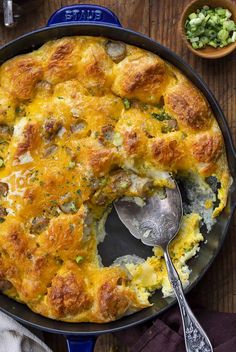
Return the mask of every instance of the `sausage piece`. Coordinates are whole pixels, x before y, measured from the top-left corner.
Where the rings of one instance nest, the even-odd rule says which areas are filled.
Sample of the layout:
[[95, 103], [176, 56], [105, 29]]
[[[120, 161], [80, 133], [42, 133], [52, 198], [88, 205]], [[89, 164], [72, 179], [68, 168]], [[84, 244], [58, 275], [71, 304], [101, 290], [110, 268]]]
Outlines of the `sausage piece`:
[[30, 230], [30, 232], [34, 234], [38, 234], [45, 230], [49, 223], [49, 219], [43, 216], [38, 216], [33, 219], [32, 224]]
[[0, 291], [2, 291], [2, 292], [10, 289], [11, 287], [12, 289], [13, 284], [12, 286], [11, 282], [5, 279], [0, 279]]
[[105, 48], [107, 53], [115, 63], [118, 63], [124, 59], [126, 55], [126, 46], [124, 43], [120, 42], [112, 41], [108, 41], [106, 44]]
[[0, 183], [0, 196], [2, 196], [6, 197], [8, 193], [9, 187], [7, 183], [1, 182]]

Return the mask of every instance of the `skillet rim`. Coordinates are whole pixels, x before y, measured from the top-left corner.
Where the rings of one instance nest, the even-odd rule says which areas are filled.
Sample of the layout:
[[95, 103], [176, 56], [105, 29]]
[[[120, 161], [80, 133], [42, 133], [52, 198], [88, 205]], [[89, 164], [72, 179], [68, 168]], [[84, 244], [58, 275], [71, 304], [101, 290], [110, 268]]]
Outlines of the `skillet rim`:
[[[69, 23], [67, 24], [62, 24], [41, 28], [23, 35], [15, 39], [0, 47], [0, 65], [5, 61], [17, 55], [23, 51], [19, 46], [22, 42], [41, 34], [49, 32], [49, 39], [44, 37], [40, 45], [50, 40], [67, 36], [72, 36], [77, 34], [67, 34], [50, 37], [50, 32], [60, 31], [63, 26], [65, 29], [73, 28], [78, 31], [77, 35], [95, 35], [93, 34], [82, 34], [78, 32], [81, 30], [98, 29], [99, 34], [97, 36], [109, 37], [113, 40], [119, 40], [119, 34], [117, 39], [115, 33], [129, 36], [129, 40], [120, 40], [155, 53], [170, 62], [188, 77], [202, 92], [210, 104], [222, 132], [227, 153], [228, 164], [233, 178], [233, 183], [229, 192], [229, 202], [231, 202], [231, 208], [227, 215], [227, 220], [217, 248], [212, 255], [207, 264], [196, 279], [185, 290], [185, 294], [194, 288], [209, 268], [213, 262], [223, 246], [232, 217], [236, 208], [236, 151], [228, 124], [223, 112], [218, 102], [202, 78], [197, 74], [193, 68], [178, 55], [168, 48], [156, 41], [141, 33], [129, 29], [103, 24]], [[0, 310], [22, 323], [35, 328], [52, 333], [56, 333], [68, 335], [86, 336], [97, 335], [104, 333], [116, 332], [126, 328], [132, 327], [145, 322], [158, 316], [176, 303], [175, 299], [157, 312], [152, 313], [151, 310], [149, 316], [127, 323], [125, 321], [129, 316], [124, 317], [114, 322], [101, 324], [87, 323], [70, 323], [52, 320], [41, 316], [31, 311], [26, 305], [22, 305], [22, 310], [27, 310], [38, 318], [42, 320], [46, 319], [49, 324], [53, 325], [59, 323], [68, 327], [73, 326], [75, 330], [67, 330], [67, 328], [62, 328], [47, 327], [40, 323], [36, 323], [20, 317], [0, 306]], [[91, 327], [95, 325], [99, 325], [99, 330], [75, 331], [79, 324], [85, 324]], [[2, 294], [0, 298], [10, 300], [6, 303], [10, 305], [13, 301]], [[17, 54], [12, 54], [12, 47], [18, 46]], [[34, 49], [33, 44], [27, 46], [27, 52]], [[11, 54], [2, 60], [5, 51]], [[101, 33], [105, 30], [110, 29], [109, 35]], [[108, 327], [111, 323], [116, 323], [117, 327]], [[152, 50], [146, 46], [152, 46], [156, 49]], [[143, 45], [135, 43], [135, 40], [140, 43], [144, 42]], [[134, 317], [140, 312], [132, 314]], [[17, 301], [13, 304], [20, 304]], [[145, 310], [152, 309], [147, 307]]]

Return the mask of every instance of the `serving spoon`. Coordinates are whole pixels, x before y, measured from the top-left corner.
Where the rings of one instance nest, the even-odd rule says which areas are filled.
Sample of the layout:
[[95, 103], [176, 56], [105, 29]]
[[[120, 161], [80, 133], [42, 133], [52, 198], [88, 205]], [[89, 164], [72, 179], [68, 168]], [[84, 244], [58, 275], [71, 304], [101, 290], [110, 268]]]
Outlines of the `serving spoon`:
[[169, 279], [178, 302], [182, 318], [186, 350], [188, 352], [212, 352], [213, 350], [211, 343], [205, 332], [194, 315], [185, 298], [181, 281], [169, 255], [169, 245], [178, 232], [183, 214], [182, 198], [177, 184], [174, 180], [175, 186], [173, 189], [165, 188], [165, 195], [155, 194], [148, 198], [143, 205], [130, 198], [122, 198], [113, 203], [120, 219], [129, 230], [132, 235], [143, 242], [147, 246], [160, 246], [163, 250]]

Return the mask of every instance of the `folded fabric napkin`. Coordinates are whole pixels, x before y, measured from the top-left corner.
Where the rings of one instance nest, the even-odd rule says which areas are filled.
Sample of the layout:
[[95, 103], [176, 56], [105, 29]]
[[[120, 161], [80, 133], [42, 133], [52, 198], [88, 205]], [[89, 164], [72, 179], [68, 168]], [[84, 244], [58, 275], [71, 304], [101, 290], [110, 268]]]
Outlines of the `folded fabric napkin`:
[[[128, 348], [130, 352], [185, 352], [184, 336], [181, 318], [178, 307], [174, 306], [161, 316], [160, 319], [157, 319], [150, 323], [125, 330], [116, 334], [120, 344]], [[230, 313], [225, 313], [211, 312], [201, 308], [193, 309], [196, 316], [206, 332], [213, 346], [215, 352], [236, 352], [236, 314]], [[196, 349], [195, 352], [203, 352], [202, 349]]]
[[8, 316], [1, 312], [0, 313], [0, 352], [52, 352], [43, 342], [28, 330]]

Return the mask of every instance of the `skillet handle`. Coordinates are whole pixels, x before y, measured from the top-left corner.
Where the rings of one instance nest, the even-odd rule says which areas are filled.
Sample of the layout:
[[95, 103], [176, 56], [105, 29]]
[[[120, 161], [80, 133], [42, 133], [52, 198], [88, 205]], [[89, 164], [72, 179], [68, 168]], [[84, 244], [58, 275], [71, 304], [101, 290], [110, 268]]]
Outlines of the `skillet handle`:
[[68, 352], [93, 352], [95, 343], [96, 341], [96, 337], [94, 336], [84, 337], [80, 337], [67, 335], [66, 338], [68, 350]]
[[74, 5], [62, 7], [53, 14], [48, 21], [47, 26], [51, 27], [52, 26], [67, 24], [79, 24], [77, 23], [86, 24], [108, 24], [117, 27], [121, 27], [120, 21], [116, 15], [112, 11], [107, 8], [100, 6], [91, 4], [77, 4], [79, 5]]

